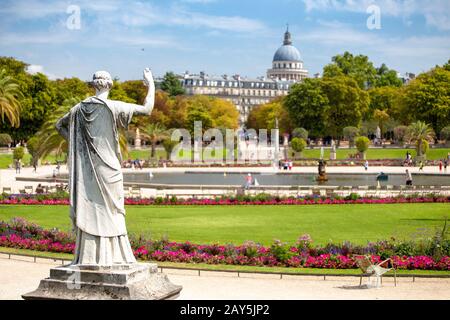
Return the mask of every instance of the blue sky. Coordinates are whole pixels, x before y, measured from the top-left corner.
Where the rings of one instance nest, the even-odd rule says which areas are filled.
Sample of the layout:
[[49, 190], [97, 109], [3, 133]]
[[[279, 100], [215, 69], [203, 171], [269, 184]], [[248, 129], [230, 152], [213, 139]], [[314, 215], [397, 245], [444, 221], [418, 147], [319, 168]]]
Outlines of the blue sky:
[[[181, 0], [163, 1], [75, 0], [71, 1], [51, 0], [0, 0], [0, 55], [12, 56], [32, 64], [31, 70], [44, 72], [53, 78], [76, 76], [87, 81], [97, 69], [109, 70], [112, 75], [124, 80], [140, 78], [144, 67], [150, 66], [157, 76], [169, 70], [181, 73], [187, 70], [193, 73], [204, 71], [210, 74], [238, 74], [251, 77], [265, 75], [266, 69], [270, 67], [274, 52], [280, 45], [288, 22], [296, 45], [302, 54], [305, 66], [313, 74], [322, 71], [323, 66], [330, 62], [332, 56], [347, 51], [368, 55], [377, 66], [383, 62], [397, 71], [418, 73], [445, 62], [450, 58], [450, 0], [444, 0], [258, 0]], [[381, 29], [369, 30], [366, 23], [370, 15], [366, 9], [371, 5], [376, 5], [381, 11]], [[69, 5], [76, 5], [80, 10], [80, 29], [70, 30], [66, 24], [73, 11], [67, 12]]]

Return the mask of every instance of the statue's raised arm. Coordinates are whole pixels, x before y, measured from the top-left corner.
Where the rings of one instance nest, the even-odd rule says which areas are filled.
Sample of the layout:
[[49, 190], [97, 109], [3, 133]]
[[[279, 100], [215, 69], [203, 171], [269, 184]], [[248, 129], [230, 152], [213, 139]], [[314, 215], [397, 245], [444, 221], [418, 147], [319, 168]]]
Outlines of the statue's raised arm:
[[152, 72], [149, 68], [146, 68], [143, 73], [144, 83], [148, 88], [148, 92], [143, 106], [138, 105], [134, 105], [135, 111], [135, 113], [142, 114], [150, 114], [152, 111], [154, 106], [155, 96], [155, 86], [153, 77]]

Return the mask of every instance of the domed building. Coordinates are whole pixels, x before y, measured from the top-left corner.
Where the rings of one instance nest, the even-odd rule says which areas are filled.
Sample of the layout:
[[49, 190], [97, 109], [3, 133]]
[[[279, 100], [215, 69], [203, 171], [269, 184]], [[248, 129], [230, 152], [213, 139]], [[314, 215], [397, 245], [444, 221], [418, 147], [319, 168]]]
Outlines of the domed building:
[[277, 50], [274, 56], [272, 65], [272, 69], [269, 69], [267, 73], [268, 78], [279, 80], [300, 82], [308, 77], [308, 71], [303, 68], [303, 62], [299, 51], [292, 43], [292, 39], [291, 34], [288, 29], [285, 33], [283, 45]]

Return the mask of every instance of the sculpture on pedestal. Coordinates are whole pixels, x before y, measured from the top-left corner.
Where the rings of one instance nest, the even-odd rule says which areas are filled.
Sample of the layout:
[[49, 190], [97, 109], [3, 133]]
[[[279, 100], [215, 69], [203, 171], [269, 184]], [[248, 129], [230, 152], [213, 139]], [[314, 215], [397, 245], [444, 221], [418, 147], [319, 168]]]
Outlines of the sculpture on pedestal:
[[[109, 100], [108, 95], [113, 85], [109, 72], [101, 71], [95, 73], [93, 79], [96, 95], [85, 100], [74, 107], [62, 118], [57, 123], [56, 127], [59, 132], [69, 143], [68, 167], [69, 171], [70, 215], [77, 238], [76, 242], [75, 257], [71, 265], [51, 270], [51, 277], [42, 281], [40, 287], [35, 292], [25, 295], [24, 298], [99, 299], [155, 299], [173, 297], [179, 293], [181, 288], [170, 283], [166, 277], [158, 274], [156, 265], [137, 264], [128, 237], [125, 221], [123, 178], [121, 167], [122, 158], [119, 143], [119, 128], [127, 129], [134, 114], [150, 114], [154, 106], [155, 88], [152, 74], [149, 69], [144, 69], [144, 83], [149, 88], [144, 106]], [[69, 285], [64, 273], [76, 275], [76, 281], [81, 287], [77, 290], [64, 290], [64, 285]], [[124, 276], [122, 283], [123, 290], [119, 292], [114, 280]], [[158, 285], [155, 291], [151, 283]], [[135, 279], [129, 283], [127, 279]]]
[[328, 181], [328, 178], [326, 172], [326, 161], [322, 160], [319, 160], [318, 169], [319, 176], [317, 177], [317, 181], [320, 182], [324, 182]]

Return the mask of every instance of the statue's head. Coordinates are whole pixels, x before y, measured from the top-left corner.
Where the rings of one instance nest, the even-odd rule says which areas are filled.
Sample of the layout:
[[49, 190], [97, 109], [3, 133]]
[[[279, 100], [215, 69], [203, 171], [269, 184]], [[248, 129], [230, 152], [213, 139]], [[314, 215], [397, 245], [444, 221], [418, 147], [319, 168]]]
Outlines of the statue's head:
[[93, 84], [94, 88], [98, 91], [108, 90], [108, 91], [112, 88], [113, 84], [113, 81], [110, 74], [108, 72], [104, 71], [97, 71], [93, 76]]

